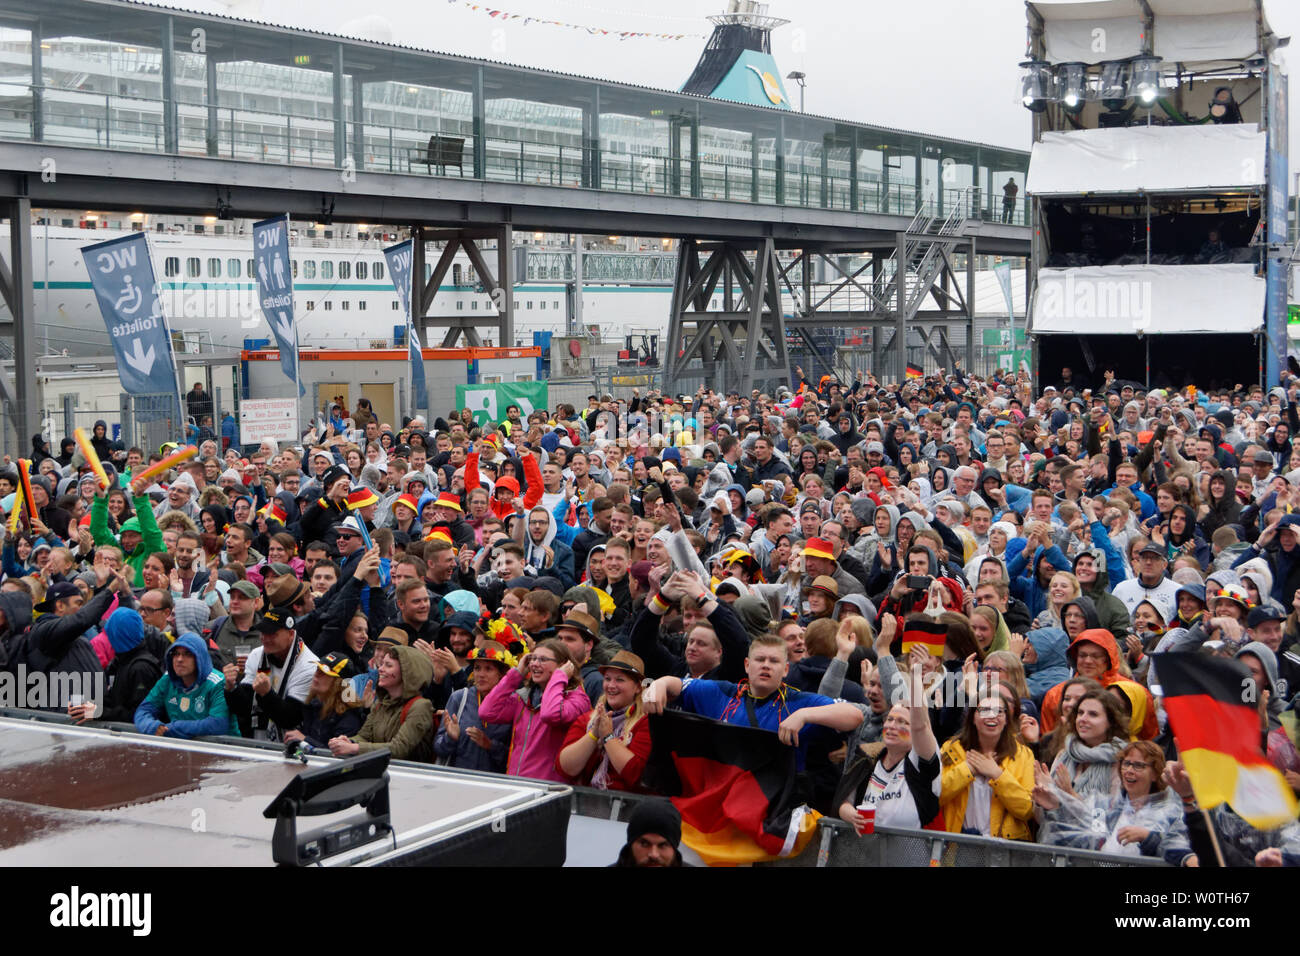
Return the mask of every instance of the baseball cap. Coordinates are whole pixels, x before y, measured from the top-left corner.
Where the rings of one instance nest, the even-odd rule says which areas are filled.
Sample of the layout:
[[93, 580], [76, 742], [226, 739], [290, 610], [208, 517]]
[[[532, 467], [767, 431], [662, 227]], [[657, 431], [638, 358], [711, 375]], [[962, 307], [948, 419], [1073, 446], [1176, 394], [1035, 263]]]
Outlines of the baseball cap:
[[259, 592], [256, 586], [251, 582], [244, 580], [239, 580], [230, 586], [230, 590], [238, 593], [250, 599], [255, 600], [259, 597]]
[[264, 634], [270, 634], [282, 629], [293, 629], [296, 622], [292, 608], [287, 606], [268, 608], [255, 626]]
[[1246, 622], [1248, 628], [1254, 628], [1263, 623], [1271, 621], [1282, 621], [1286, 620], [1287, 615], [1275, 606], [1263, 604], [1253, 608], [1248, 614]]

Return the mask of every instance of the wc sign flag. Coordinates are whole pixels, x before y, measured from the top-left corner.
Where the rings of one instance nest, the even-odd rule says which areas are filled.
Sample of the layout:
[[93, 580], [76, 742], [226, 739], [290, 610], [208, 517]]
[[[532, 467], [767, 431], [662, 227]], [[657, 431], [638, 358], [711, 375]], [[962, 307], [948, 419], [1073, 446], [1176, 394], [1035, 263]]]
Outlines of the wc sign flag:
[[81, 251], [114, 351], [123, 390], [132, 395], [161, 394], [177, 395], [177, 384], [169, 328], [158, 293], [146, 235], [136, 234], [84, 247]]

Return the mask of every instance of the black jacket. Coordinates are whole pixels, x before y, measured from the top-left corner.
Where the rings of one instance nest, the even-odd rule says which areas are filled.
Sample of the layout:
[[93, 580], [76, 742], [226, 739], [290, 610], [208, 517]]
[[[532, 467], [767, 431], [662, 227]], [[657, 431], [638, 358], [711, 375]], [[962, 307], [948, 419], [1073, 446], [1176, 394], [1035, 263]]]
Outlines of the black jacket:
[[[803, 691], [818, 694], [821, 681], [832, 658], [817, 656], [807, 656], [792, 664], [785, 682]], [[846, 701], [865, 705], [867, 701], [864, 691], [859, 683], [846, 678], [843, 682], [843, 687], [839, 696]]]
[[[73, 614], [60, 617], [52, 613], [45, 614], [33, 624], [26, 638], [24, 651], [16, 658], [15, 663], [26, 663], [29, 670], [54, 675], [80, 675], [86, 682], [83, 696], [91, 696], [88, 690], [96, 674], [102, 674], [102, 668], [95, 650], [83, 634], [102, 617], [112, 600], [114, 592], [105, 586]], [[51, 701], [46, 709], [61, 711], [66, 710], [67, 700]]]
[[105, 695], [103, 712], [98, 718], [107, 721], [132, 722], [137, 707], [148, 695], [163, 673], [162, 665], [147, 643], [143, 642], [132, 650], [116, 656], [109, 666], [107, 676], [111, 682]]
[[[646, 676], [652, 678], [668, 675], [685, 678], [691, 676], [684, 657], [670, 652], [659, 639], [659, 631], [664, 618], [643, 607], [633, 622], [630, 638], [631, 651], [642, 658], [646, 668]], [[708, 618], [715, 631], [722, 646], [721, 664], [702, 676], [707, 679], [737, 682], [745, 678], [744, 661], [747, 656], [750, 639], [739, 618], [726, 602], [720, 602]]]

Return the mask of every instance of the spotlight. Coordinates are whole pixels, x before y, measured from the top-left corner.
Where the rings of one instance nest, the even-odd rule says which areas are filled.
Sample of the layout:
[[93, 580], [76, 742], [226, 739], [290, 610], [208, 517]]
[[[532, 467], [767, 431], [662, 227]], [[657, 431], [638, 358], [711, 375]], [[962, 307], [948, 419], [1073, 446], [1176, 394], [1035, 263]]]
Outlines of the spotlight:
[[1058, 66], [1056, 73], [1056, 94], [1064, 110], [1070, 114], [1077, 114], [1082, 110], [1087, 92], [1087, 79], [1085, 66], [1081, 63], [1066, 63]]
[[1041, 112], [1046, 109], [1048, 99], [1053, 87], [1053, 78], [1050, 65], [1043, 61], [1031, 60], [1020, 64], [1026, 69], [1022, 79], [1022, 104], [1032, 112]]
[[1209, 108], [1209, 112], [1214, 124], [1235, 124], [1244, 122], [1231, 88], [1224, 86], [1215, 89]]
[[1160, 58], [1152, 56], [1136, 57], [1132, 62], [1132, 94], [1142, 107], [1149, 108], [1154, 105], [1160, 94]]
[[1128, 95], [1128, 64], [1123, 61], [1110, 61], [1102, 63], [1097, 88], [1098, 95], [1107, 110], [1118, 111], [1124, 108]]

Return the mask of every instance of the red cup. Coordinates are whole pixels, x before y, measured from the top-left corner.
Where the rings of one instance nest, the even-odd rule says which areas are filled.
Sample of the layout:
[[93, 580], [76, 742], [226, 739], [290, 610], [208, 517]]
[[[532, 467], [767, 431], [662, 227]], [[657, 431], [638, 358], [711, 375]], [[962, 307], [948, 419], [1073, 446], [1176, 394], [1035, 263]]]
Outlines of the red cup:
[[874, 833], [874, 829], [876, 810], [874, 805], [858, 807], [858, 810], [861, 817], [861, 821], [858, 827], [858, 831], [859, 835], [868, 835]]

